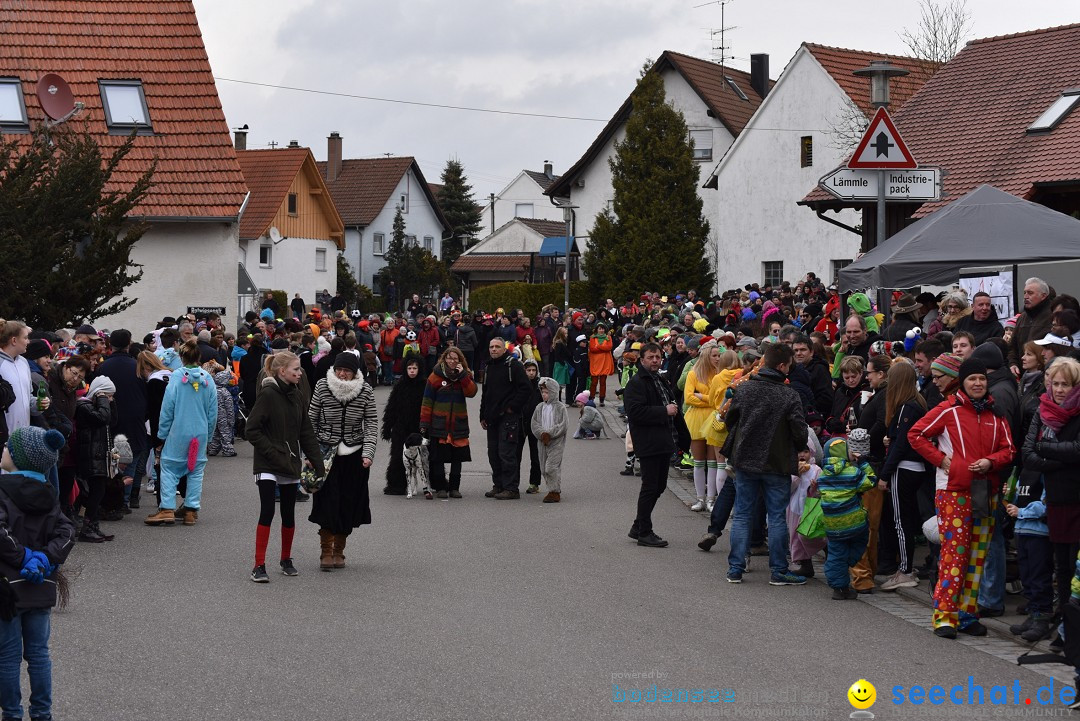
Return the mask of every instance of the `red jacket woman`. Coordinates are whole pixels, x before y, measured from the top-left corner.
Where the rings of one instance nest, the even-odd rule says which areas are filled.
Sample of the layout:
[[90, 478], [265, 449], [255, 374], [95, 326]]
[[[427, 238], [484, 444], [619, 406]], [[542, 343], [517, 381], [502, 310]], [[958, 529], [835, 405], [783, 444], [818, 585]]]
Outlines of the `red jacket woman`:
[[938, 469], [935, 502], [941, 546], [933, 611], [934, 634], [943, 638], [955, 639], [958, 632], [978, 636], [986, 635], [987, 629], [979, 623], [977, 601], [985, 557], [994, 526], [993, 511], [1001, 484], [1001, 472], [1012, 462], [1015, 452], [1008, 422], [994, 413], [993, 400], [988, 394], [987, 367], [974, 357], [960, 364], [957, 392], [931, 410], [909, 429], [908, 439], [912, 448]]
[[613, 339], [607, 334], [606, 329], [602, 323], [598, 323], [589, 342], [589, 372], [591, 380], [592, 399], [597, 399], [602, 407], [606, 396], [606, 384], [607, 376], [615, 372], [614, 361], [612, 353], [613, 347]]

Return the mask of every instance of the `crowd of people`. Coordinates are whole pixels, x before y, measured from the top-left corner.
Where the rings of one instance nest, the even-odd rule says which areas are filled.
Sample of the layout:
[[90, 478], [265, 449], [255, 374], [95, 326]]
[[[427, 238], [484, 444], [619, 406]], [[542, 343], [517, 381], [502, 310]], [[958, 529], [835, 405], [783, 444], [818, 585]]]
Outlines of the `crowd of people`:
[[[34, 537], [16, 543], [26, 557], [0, 559], [39, 582], [55, 578], [74, 540], [99, 544], [114, 539], [100, 523], [122, 519], [154, 494], [146, 526], [197, 525], [208, 456], [235, 457], [238, 437], [250, 442], [259, 506], [251, 580], [267, 583], [266, 556], [274, 516], [280, 513], [280, 571], [298, 576], [292, 557], [296, 502], [311, 501], [309, 520], [319, 528], [321, 570], [344, 569], [346, 540], [354, 529], [371, 522], [368, 484], [378, 436], [391, 443], [383, 493], [460, 500], [463, 464], [471, 462], [468, 399], [480, 394], [478, 422], [486, 437], [493, 500], [520, 500], [522, 465], [528, 448], [527, 495], [545, 491], [544, 503], [563, 502], [560, 467], [567, 441], [622, 437], [626, 454], [622, 476], [641, 476], [637, 512], [628, 535], [643, 547], [668, 546], [652, 526], [652, 512], [673, 468], [692, 476], [697, 498], [692, 510], [710, 515], [698, 547], [708, 552], [731, 523], [727, 581], [742, 583], [753, 555], [767, 555], [771, 585], [802, 585], [814, 572], [813, 557], [824, 552], [826, 580], [837, 600], [931, 582], [936, 635], [986, 634], [979, 618], [1003, 613], [1006, 584], [1022, 585], [1028, 618], [1012, 630], [1030, 642], [1049, 637], [1068, 602], [1080, 544], [1080, 486], [1075, 477], [1080, 451], [1080, 304], [1034, 277], [1025, 284], [1023, 312], [1000, 320], [986, 293], [893, 293], [887, 316], [862, 292], [842, 297], [810, 273], [797, 284], [736, 289], [710, 297], [652, 292], [590, 309], [467, 310], [447, 293], [437, 304], [419, 299], [372, 314], [299, 301], [282, 310], [271, 296], [232, 333], [217, 315], [165, 317], [137, 343], [129, 330], [31, 329], [18, 320], [0, 321], [0, 402], [5, 469], [16, 480], [46, 488], [52, 503], [25, 506], [9, 480], [0, 492], [0, 533], [6, 512], [48, 517]], [[12, 582], [18, 609], [49, 609], [56, 595], [30, 594]], [[22, 623], [22, 634], [41, 633], [27, 613], [6, 619], [0, 587], [0, 623]], [[390, 386], [380, 426], [373, 388]], [[616, 413], [604, 412], [611, 378]], [[45, 673], [31, 661], [32, 689]], [[929, 543], [925, 560], [915, 557], [923, 538]], [[0, 683], [5, 714], [11, 691]]]

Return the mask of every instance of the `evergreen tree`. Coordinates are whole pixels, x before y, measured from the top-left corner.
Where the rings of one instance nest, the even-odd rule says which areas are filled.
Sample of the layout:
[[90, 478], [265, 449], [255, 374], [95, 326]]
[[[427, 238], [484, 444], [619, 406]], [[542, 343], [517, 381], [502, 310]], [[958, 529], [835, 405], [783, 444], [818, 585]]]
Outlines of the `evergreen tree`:
[[614, 193], [613, 208], [598, 214], [583, 261], [594, 297], [624, 298], [649, 290], [671, 293], [681, 288], [712, 289], [715, 278], [708, 259], [709, 224], [702, 216], [702, 201], [698, 194], [699, 174], [683, 115], [667, 103], [662, 79], [647, 62], [631, 98], [632, 106], [623, 141], [615, 143], [615, 156], [609, 161]]
[[405, 220], [399, 207], [394, 218], [390, 242], [384, 255], [386, 265], [380, 272], [382, 279], [382, 287], [386, 287], [391, 279], [395, 281], [400, 297], [406, 298], [415, 293], [424, 298], [430, 297], [441, 287], [450, 287], [451, 281], [447, 266], [425, 248], [421, 248], [407, 239]]
[[351, 266], [343, 256], [339, 255], [337, 259], [337, 279], [336, 290], [346, 302], [350, 308], [360, 308], [365, 302], [373, 297], [373, 292], [366, 286], [358, 282], [355, 277]]
[[438, 195], [438, 204], [450, 225], [452, 236], [442, 241], [442, 258], [448, 268], [466, 248], [469, 241], [473, 239], [480, 233], [482, 225], [481, 210], [474, 201], [472, 194], [472, 188], [465, 177], [462, 164], [457, 160], [452, 159], [447, 162], [441, 176], [442, 187]]
[[85, 128], [79, 131], [69, 125], [51, 127], [36, 126], [29, 137], [0, 144], [0, 289], [0, 317], [25, 320], [29, 325], [53, 330], [121, 312], [137, 302], [122, 294], [143, 276], [139, 265], [130, 261], [130, 250], [146, 231], [146, 225], [125, 220], [147, 195], [154, 170], [153, 162], [129, 186], [119, 187], [112, 177], [133, 146], [134, 134], [104, 159], [100, 147]]

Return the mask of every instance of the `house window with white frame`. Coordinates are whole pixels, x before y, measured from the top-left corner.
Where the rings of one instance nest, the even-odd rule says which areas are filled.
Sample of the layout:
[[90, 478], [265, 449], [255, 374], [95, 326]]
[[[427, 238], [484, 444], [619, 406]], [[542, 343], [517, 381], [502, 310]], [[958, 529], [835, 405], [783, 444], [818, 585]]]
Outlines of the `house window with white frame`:
[[273, 246], [269, 244], [260, 245], [259, 250], [259, 266], [263, 268], [272, 268], [272, 254]]
[[783, 261], [767, 261], [762, 263], [763, 277], [763, 284], [767, 286], [779, 286], [783, 281]]
[[417, 239], [416, 235], [406, 235], [404, 241], [406, 246], [416, 247], [418, 246]]
[[323, 248], [319, 248], [315, 250], [316, 255], [315, 270], [319, 272], [325, 272], [327, 269], [327, 251]]
[[429, 251], [433, 252], [433, 236], [424, 236], [423, 240], [424, 244], [424, 248]]
[[373, 233], [373, 254], [378, 255], [383, 255], [385, 251], [385, 233]]
[[129, 132], [133, 129], [140, 131], [151, 131], [152, 129], [142, 83], [138, 80], [100, 80], [99, 85], [108, 128], [113, 131], [124, 131]]
[[689, 130], [690, 139], [693, 143], [693, 156], [694, 160], [703, 161], [711, 161], [713, 156], [713, 133], [711, 129], [705, 129], [701, 130]]
[[534, 218], [534, 203], [515, 203], [515, 217], [522, 218]]
[[401, 193], [399, 199], [398, 206], [403, 214], [407, 214], [409, 211], [409, 198], [408, 193]]

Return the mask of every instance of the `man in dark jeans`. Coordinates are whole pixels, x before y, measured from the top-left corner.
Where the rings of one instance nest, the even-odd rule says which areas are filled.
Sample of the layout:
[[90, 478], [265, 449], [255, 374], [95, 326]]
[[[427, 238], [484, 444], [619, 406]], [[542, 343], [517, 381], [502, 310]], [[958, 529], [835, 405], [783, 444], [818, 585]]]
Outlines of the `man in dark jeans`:
[[633, 447], [641, 466], [641, 488], [639, 494], [636, 518], [628, 535], [641, 546], [654, 547], [665, 547], [669, 544], [653, 531], [651, 515], [657, 501], [666, 489], [670, 458], [676, 447], [673, 419], [678, 411], [668, 384], [658, 376], [663, 356], [660, 346], [655, 343], [648, 343], [643, 346], [639, 372], [629, 380], [624, 390], [623, 400]]
[[487, 432], [488, 459], [492, 472], [493, 487], [484, 496], [500, 500], [519, 499], [520, 469], [520, 458], [518, 454], [518, 443], [521, 432], [521, 412], [530, 392], [531, 384], [520, 361], [506, 353], [506, 344], [500, 336], [490, 340], [488, 348], [490, 356], [484, 381], [480, 407], [481, 425]]
[[768, 545], [771, 573], [769, 585], [802, 585], [807, 578], [789, 572], [787, 559], [789, 542], [785, 512], [789, 501], [791, 477], [797, 473], [797, 452], [808, 448], [808, 432], [800, 396], [785, 382], [795, 359], [791, 348], [781, 343], [767, 347], [759, 373], [736, 387], [725, 420], [730, 431], [722, 452], [735, 470], [735, 502], [730, 541], [728, 583], [741, 583], [746, 569], [746, 557], [749, 552], [752, 516], [760, 494], [764, 496], [768, 519]]

